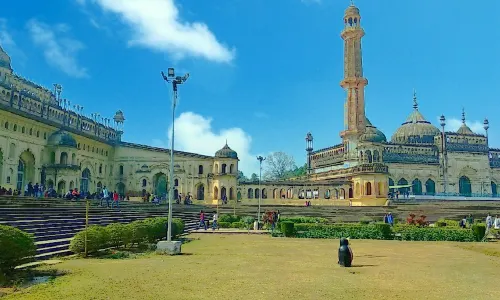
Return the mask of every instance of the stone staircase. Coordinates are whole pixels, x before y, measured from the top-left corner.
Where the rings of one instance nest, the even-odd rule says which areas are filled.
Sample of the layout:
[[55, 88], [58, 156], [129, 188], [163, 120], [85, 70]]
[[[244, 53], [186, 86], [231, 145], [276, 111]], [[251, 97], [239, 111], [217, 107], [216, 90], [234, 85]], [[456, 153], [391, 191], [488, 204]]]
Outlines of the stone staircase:
[[[70, 242], [74, 235], [85, 228], [85, 201], [71, 201], [59, 199], [37, 199], [21, 197], [0, 197], [0, 224], [13, 226], [34, 235], [37, 248], [36, 259], [43, 260], [56, 256], [71, 255], [69, 248]], [[89, 225], [107, 225], [113, 223], [129, 223], [136, 220], [154, 217], [165, 217], [169, 214], [166, 205], [155, 206], [149, 203], [120, 202], [120, 210], [99, 207], [99, 201], [92, 200], [89, 210]], [[184, 219], [186, 233], [197, 229], [198, 224], [199, 212], [204, 207], [179, 205], [173, 204], [173, 217]]]

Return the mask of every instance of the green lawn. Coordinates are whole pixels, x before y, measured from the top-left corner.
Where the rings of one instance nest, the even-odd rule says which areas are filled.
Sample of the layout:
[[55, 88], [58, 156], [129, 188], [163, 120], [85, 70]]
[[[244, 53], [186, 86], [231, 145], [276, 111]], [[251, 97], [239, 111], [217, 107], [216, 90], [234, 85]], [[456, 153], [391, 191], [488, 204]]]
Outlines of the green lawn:
[[336, 263], [338, 240], [317, 240], [274, 238], [267, 236], [241, 234], [237, 235], [200, 234], [191, 236], [199, 239], [183, 245], [185, 255], [173, 257], [152, 255], [140, 258], [117, 260], [91, 259], [72, 259], [52, 267], [70, 272], [48, 284], [35, 286], [20, 293], [9, 295], [6, 299], [228, 299], [385, 299], [497, 299], [500, 295], [498, 287], [498, 272], [500, 265], [500, 243], [466, 244], [442, 242], [415, 242], [351, 240], [355, 257], [353, 268], [340, 268]]

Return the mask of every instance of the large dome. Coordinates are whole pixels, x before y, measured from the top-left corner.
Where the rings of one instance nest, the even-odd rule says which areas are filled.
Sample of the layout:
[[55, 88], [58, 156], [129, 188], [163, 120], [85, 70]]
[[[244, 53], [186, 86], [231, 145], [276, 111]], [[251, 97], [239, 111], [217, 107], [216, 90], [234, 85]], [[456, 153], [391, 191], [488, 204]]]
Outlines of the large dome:
[[75, 139], [67, 132], [62, 130], [58, 130], [49, 136], [47, 144], [50, 146], [56, 146], [71, 147], [75, 148], [77, 147], [77, 143]]
[[227, 141], [225, 145], [222, 149], [218, 150], [215, 154], [215, 157], [224, 158], [229, 158], [238, 159], [237, 152], [231, 149], [227, 144]]
[[413, 110], [406, 120], [396, 131], [392, 136], [391, 141], [395, 143], [410, 144], [433, 144], [435, 136], [440, 134], [439, 129], [426, 120], [423, 115], [419, 112], [417, 100], [414, 94], [414, 101]]
[[360, 136], [360, 141], [373, 142], [380, 143], [387, 142], [387, 140], [385, 134], [379, 130], [370, 122], [368, 118], [365, 117], [366, 121], [366, 126], [365, 133]]

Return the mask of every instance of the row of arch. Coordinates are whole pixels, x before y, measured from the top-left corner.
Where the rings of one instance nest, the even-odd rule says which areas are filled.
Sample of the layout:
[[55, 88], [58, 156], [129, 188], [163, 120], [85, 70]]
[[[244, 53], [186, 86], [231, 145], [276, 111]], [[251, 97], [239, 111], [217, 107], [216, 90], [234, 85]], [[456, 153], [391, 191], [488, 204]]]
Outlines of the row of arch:
[[[336, 188], [334, 189], [326, 189], [323, 196], [324, 199], [342, 199], [353, 198], [353, 192], [352, 188], [349, 188], [349, 191], [346, 195], [346, 190], [343, 188]], [[273, 188], [272, 191], [272, 199], [293, 199], [295, 195], [293, 188]], [[248, 199], [259, 199], [261, 196], [263, 200], [268, 198], [267, 188], [247, 188], [247, 195]], [[297, 196], [300, 198], [309, 199], [316, 198], [320, 198], [319, 189], [309, 189], [299, 188]]]
[[378, 150], [373, 150], [373, 154], [371, 150], [367, 150], [365, 151], [360, 151], [359, 155], [359, 159], [361, 162], [370, 163], [377, 162], [381, 162], [381, 158], [380, 154]]
[[[411, 190], [414, 195], [436, 195], [436, 186], [435, 182], [431, 179], [427, 179], [424, 185], [422, 185], [422, 181], [416, 177], [411, 183]], [[472, 186], [470, 178], [466, 176], [461, 176], [458, 183], [459, 185], [459, 194], [463, 196], [472, 196]], [[494, 196], [498, 196], [497, 185], [494, 181], [491, 181], [491, 194]], [[404, 177], [398, 180], [397, 185], [409, 185], [408, 181]], [[394, 182], [392, 178], [389, 178], [389, 186], [395, 186]], [[399, 191], [402, 192], [406, 191], [406, 188], [399, 188]], [[425, 185], [425, 192], [422, 190]]]

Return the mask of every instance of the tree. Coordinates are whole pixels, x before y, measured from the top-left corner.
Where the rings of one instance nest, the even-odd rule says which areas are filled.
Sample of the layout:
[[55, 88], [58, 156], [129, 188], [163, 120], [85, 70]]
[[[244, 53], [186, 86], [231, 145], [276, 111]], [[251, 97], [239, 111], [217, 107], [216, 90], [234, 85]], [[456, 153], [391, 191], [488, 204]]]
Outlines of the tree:
[[259, 181], [259, 177], [256, 173], [252, 173], [250, 180], [250, 181], [254, 182]]
[[296, 168], [295, 162], [293, 157], [283, 152], [274, 152], [267, 157], [265, 161], [265, 178], [269, 180], [276, 180], [283, 179], [287, 178], [287, 175]]
[[296, 165], [294, 169], [287, 172], [285, 176], [285, 178], [288, 178], [299, 177], [307, 175], [307, 164], [302, 165], [304, 166], [298, 167]]
[[243, 182], [248, 181], [248, 179], [244, 174], [242, 171], [238, 171], [238, 175], [237, 179], [239, 182]]

